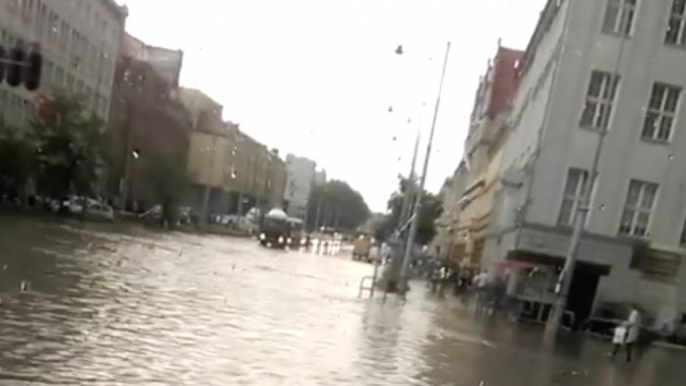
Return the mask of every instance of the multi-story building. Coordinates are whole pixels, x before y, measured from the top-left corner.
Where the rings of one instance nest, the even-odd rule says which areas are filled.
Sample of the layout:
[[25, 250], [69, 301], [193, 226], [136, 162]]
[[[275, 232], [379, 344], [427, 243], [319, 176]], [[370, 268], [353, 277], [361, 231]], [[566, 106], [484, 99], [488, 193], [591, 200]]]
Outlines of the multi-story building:
[[[462, 264], [479, 265], [488, 231], [495, 194], [499, 186], [499, 170], [502, 152], [502, 146], [507, 137], [506, 125], [516, 88], [518, 70], [522, 64], [524, 52], [503, 47], [499, 44], [495, 57], [489, 61], [486, 73], [480, 79], [471, 116], [469, 132], [464, 145], [464, 161], [462, 170], [465, 174], [463, 182], [463, 190], [459, 197], [452, 197], [457, 208], [448, 208], [459, 213], [457, 226], [449, 227], [452, 232], [450, 256]], [[447, 216], [455, 214], [448, 211]]]
[[214, 214], [244, 214], [250, 209], [257, 206], [262, 209], [274, 207], [281, 207], [286, 184], [286, 167], [275, 149], [270, 150], [264, 145], [239, 130], [238, 125], [231, 122], [225, 122], [221, 130], [212, 125], [201, 125], [191, 134], [188, 159], [188, 171], [191, 184], [188, 201], [190, 205], [199, 209], [203, 206], [206, 198], [208, 202], [208, 212]]
[[284, 198], [287, 203], [287, 212], [289, 216], [300, 218], [306, 220], [309, 199], [316, 173], [316, 162], [304, 157], [298, 157], [292, 154], [288, 154], [286, 158], [287, 181]]
[[152, 64], [128, 55], [125, 49], [117, 62], [108, 129], [108, 139], [114, 162], [113, 167], [109, 174], [111, 193], [120, 199], [120, 205], [133, 209], [145, 210], [156, 203], [154, 180], [149, 174], [162, 162], [173, 165], [183, 170], [185, 169], [192, 125], [188, 113], [177, 97], [175, 81], [169, 79]]
[[[686, 120], [683, 68], [686, 63], [686, 6], [683, 0], [550, 0], [545, 7], [524, 57], [500, 169], [501, 187], [496, 200], [496, 213], [490, 226], [496, 237], [487, 240], [483, 263], [492, 265], [505, 258], [561, 266], [570, 243], [571, 229], [586, 186], [591, 183], [592, 198], [578, 254], [579, 263], [575, 272], [568, 304], [581, 319], [598, 303], [608, 301], [637, 302], [649, 312], [674, 315], [686, 313], [686, 265], [684, 261], [686, 202], [683, 191], [686, 180], [686, 134], [678, 123]], [[591, 173], [597, 156], [597, 176]]]
[[175, 50], [149, 45], [126, 32], [122, 44], [122, 50], [125, 55], [135, 59], [149, 64], [159, 75], [173, 86], [177, 87], [179, 84], [179, 80], [183, 62], [184, 54], [182, 50]]
[[179, 99], [191, 115], [192, 123], [194, 130], [222, 133], [226, 128], [223, 119], [223, 106], [201, 91], [196, 89], [183, 87], [179, 89]]
[[276, 149], [269, 150], [268, 147], [254, 139], [245, 133], [238, 131], [237, 159], [236, 164], [237, 170], [236, 187], [238, 195], [237, 211], [244, 215], [250, 208], [255, 207], [265, 210], [275, 207], [281, 207], [286, 184], [286, 169], [284, 161], [280, 158]]
[[451, 176], [445, 180], [440, 192], [440, 197], [443, 209], [441, 214], [436, 221], [436, 234], [432, 242], [434, 249], [439, 257], [446, 258], [456, 263], [460, 263], [460, 261], [464, 255], [464, 244], [457, 237], [457, 231], [462, 207], [460, 199], [461, 199], [466, 186], [468, 174], [466, 163], [462, 160]]
[[[0, 44], [7, 48], [20, 44], [26, 47], [34, 45], [39, 47], [44, 56], [41, 88], [37, 92], [38, 94], [48, 92], [52, 89], [60, 89], [67, 93], [82, 95], [88, 108], [95, 112], [101, 119], [108, 120], [116, 61], [119, 55], [120, 44], [124, 31], [128, 11], [126, 7], [120, 6], [113, 0], [82, 0], [60, 1], [34, 0], [8, 0], [0, 3]], [[11, 123], [20, 126], [25, 124], [33, 109], [35, 92], [29, 92], [22, 87], [11, 88], [4, 83], [0, 85], [0, 114]]]

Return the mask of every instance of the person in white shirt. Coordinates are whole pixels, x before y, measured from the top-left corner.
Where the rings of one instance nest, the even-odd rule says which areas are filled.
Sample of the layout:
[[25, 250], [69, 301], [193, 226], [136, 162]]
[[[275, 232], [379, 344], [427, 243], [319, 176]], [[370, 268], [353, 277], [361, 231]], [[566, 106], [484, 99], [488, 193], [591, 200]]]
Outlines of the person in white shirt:
[[[626, 349], [626, 358], [629, 363], [632, 359], [632, 351], [638, 338], [641, 321], [641, 317], [636, 305], [633, 305], [626, 321], [622, 323], [622, 325], [618, 327], [618, 331], [616, 331], [613, 341], [615, 347], [612, 353], [612, 357], [614, 358], [623, 345]], [[622, 340], [618, 333], [623, 331], [624, 339]]]

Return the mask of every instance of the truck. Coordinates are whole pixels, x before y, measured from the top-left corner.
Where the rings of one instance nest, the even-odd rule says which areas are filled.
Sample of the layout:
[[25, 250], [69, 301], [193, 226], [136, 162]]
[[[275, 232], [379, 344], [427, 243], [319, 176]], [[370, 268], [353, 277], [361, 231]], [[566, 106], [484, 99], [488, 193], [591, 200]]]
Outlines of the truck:
[[302, 236], [303, 224], [302, 220], [296, 218], [288, 217], [283, 210], [276, 208], [268, 212], [263, 219], [260, 225], [259, 241], [262, 246], [281, 249], [290, 248], [299, 248], [302, 242]]
[[354, 260], [363, 260], [371, 263], [370, 252], [373, 243], [371, 237], [364, 235], [359, 235], [355, 240], [353, 245], [352, 258]]

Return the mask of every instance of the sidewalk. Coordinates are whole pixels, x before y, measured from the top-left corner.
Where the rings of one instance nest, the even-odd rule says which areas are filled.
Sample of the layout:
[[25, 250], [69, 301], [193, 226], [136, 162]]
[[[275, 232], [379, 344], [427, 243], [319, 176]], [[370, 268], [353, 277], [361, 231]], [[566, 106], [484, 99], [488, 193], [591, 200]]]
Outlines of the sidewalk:
[[594, 339], [579, 333], [561, 332], [554, 346], [544, 344], [542, 327], [511, 322], [502, 317], [475, 318], [473, 306], [466, 307], [450, 293], [443, 300], [427, 291], [422, 281], [414, 281], [405, 306], [433, 321], [436, 347], [432, 349], [440, 359], [438, 365], [432, 365], [431, 378], [444, 380], [445, 384], [464, 385], [479, 385], [482, 380], [484, 385], [531, 386], [565, 385], [584, 386], [663, 386], [682, 385], [686, 375], [686, 352], [656, 347], [648, 347], [637, 353], [632, 363], [626, 363], [623, 352], [612, 360], [608, 355], [612, 348], [609, 342]]

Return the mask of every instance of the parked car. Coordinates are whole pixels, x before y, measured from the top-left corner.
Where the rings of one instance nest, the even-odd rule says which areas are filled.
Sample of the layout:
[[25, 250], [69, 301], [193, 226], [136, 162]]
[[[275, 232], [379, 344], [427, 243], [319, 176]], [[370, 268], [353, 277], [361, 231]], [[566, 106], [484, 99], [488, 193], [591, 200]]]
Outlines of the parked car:
[[[65, 208], [71, 214], [77, 215], [83, 213], [84, 203], [88, 206], [85, 214], [88, 218], [102, 220], [111, 221], [115, 220], [114, 210], [108, 205], [95, 199], [73, 196], [62, 202], [61, 206]], [[56, 212], [60, 210], [60, 202], [54, 199], [51, 203], [51, 209]]]
[[109, 206], [103, 203], [95, 201], [89, 200], [88, 207], [86, 213], [86, 217], [109, 221], [114, 221], [115, 217], [113, 209]]

